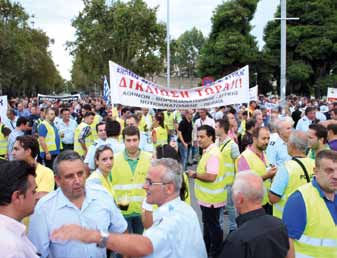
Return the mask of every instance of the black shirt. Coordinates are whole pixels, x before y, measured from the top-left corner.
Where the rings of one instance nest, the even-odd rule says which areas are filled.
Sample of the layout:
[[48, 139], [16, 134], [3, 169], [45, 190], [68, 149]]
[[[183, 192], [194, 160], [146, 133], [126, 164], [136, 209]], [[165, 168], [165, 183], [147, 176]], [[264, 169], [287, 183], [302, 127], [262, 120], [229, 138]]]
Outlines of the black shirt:
[[[185, 143], [190, 144], [192, 141], [192, 134], [193, 128], [192, 121], [190, 122], [185, 118], [183, 118], [181, 122], [179, 123], [178, 132], [179, 130], [182, 134], [182, 138], [183, 138]], [[181, 142], [179, 138], [178, 137], [178, 142]]]
[[236, 220], [238, 224], [238, 230], [231, 233], [224, 242], [223, 249], [219, 258], [285, 258], [289, 249], [289, 243], [287, 229], [280, 219], [274, 217], [266, 214], [263, 208], [243, 214], [239, 216]]

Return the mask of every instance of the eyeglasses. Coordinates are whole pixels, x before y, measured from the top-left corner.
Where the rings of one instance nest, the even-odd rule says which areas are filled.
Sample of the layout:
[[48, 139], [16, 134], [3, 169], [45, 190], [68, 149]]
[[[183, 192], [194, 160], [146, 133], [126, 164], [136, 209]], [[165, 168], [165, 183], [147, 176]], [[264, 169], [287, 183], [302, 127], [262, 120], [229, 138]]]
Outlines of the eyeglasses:
[[146, 179], [144, 185], [150, 186], [155, 185], [165, 185], [171, 183], [171, 182], [166, 183], [162, 182], [154, 182], [150, 179]]

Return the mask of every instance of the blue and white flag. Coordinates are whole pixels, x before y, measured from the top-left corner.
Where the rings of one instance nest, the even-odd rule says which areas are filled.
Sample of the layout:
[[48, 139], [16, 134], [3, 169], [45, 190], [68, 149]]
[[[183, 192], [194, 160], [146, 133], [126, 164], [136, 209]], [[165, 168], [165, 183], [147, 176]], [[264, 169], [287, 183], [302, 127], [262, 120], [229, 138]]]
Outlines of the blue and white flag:
[[108, 104], [106, 105], [110, 105], [111, 100], [110, 95], [110, 88], [108, 83], [107, 78], [108, 77], [104, 76], [103, 92], [103, 97], [104, 101]]

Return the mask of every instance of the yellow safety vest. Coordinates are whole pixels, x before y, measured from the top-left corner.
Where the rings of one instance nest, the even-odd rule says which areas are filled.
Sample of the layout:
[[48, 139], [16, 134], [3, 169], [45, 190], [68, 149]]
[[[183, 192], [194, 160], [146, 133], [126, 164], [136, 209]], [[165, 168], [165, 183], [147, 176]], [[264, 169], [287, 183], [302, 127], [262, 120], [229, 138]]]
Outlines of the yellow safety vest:
[[98, 139], [98, 135], [96, 130], [96, 126], [100, 121], [101, 119], [100, 115], [96, 114], [94, 118], [94, 120], [92, 124], [90, 125], [91, 129], [91, 133], [94, 140], [97, 140]]
[[[78, 153], [78, 154], [82, 156], [84, 155], [84, 151], [81, 144], [80, 145], [79, 138], [80, 134], [84, 127], [85, 128], [88, 124], [81, 122], [77, 127], [75, 130], [74, 137], [74, 151]], [[89, 148], [94, 142], [94, 138], [91, 130], [91, 132], [85, 139], [85, 143], [87, 148]]]
[[188, 178], [186, 174], [187, 173], [183, 173], [183, 181], [184, 181], [186, 186], [186, 190], [188, 194], [188, 197], [184, 200], [187, 204], [191, 205], [191, 196], [189, 184]]
[[140, 215], [142, 211], [142, 203], [145, 197], [146, 193], [143, 187], [147, 174], [151, 164], [151, 154], [141, 151], [139, 157], [138, 163], [136, 168], [134, 174], [133, 174], [129, 165], [127, 161], [124, 157], [124, 152], [117, 153], [115, 157], [114, 166], [113, 166], [110, 179], [115, 195], [116, 200], [125, 195], [127, 195], [130, 203], [127, 211], [122, 211], [123, 215], [127, 216], [136, 215]]
[[235, 165], [234, 161], [231, 156], [231, 149], [232, 145], [234, 142], [231, 138], [229, 141], [228, 139], [225, 143], [221, 144], [219, 148], [221, 152], [223, 163], [224, 161], [225, 173], [225, 184], [228, 185], [232, 185], [234, 180], [235, 172]]
[[337, 227], [326, 205], [317, 188], [312, 185], [311, 183], [299, 187], [298, 191], [302, 194], [306, 209], [306, 217], [307, 221], [305, 229], [300, 239], [294, 241], [296, 257], [334, 258], [337, 258]]
[[[250, 170], [261, 176], [261, 177], [266, 174], [267, 170], [268, 162], [267, 157], [264, 153], [265, 161], [265, 163], [252, 151], [248, 148], [239, 156], [238, 160], [242, 157], [244, 157], [247, 162], [249, 166]], [[269, 203], [268, 194], [267, 194], [270, 188], [271, 184], [271, 180], [268, 179], [263, 182], [264, 186], [265, 186], [266, 190], [262, 204], [263, 205]], [[235, 171], [239, 171], [238, 169]]]
[[167, 125], [168, 130], [172, 130], [176, 129], [174, 127], [174, 116], [172, 112], [171, 111], [169, 115], [167, 111], [164, 111], [164, 123], [166, 127]]
[[154, 144], [155, 147], [161, 145], [167, 144], [167, 137], [168, 139], [167, 131], [166, 129], [161, 127], [162, 126], [159, 126], [154, 129], [156, 133], [156, 140], [158, 140]]
[[0, 128], [0, 155], [6, 155], [8, 150], [7, 151], [8, 145], [8, 141], [6, 136], [5, 138], [5, 136], [2, 132], [4, 125], [2, 124]]
[[96, 171], [92, 172], [90, 176], [88, 177], [87, 182], [94, 181], [98, 179], [101, 185], [109, 192], [112, 197], [116, 196], [115, 195], [112, 184], [111, 183], [108, 178], [104, 177], [104, 175], [98, 170], [94, 170]]
[[[46, 128], [47, 130], [47, 134], [45, 138], [45, 143], [47, 147], [49, 152], [51, 151], [55, 151], [57, 150], [56, 141], [56, 137], [55, 132], [53, 127], [47, 120], [43, 120], [39, 126], [43, 124]], [[43, 148], [42, 147], [40, 143], [39, 148], [40, 148], [40, 152], [44, 152]]]
[[[288, 160], [290, 161], [286, 161], [284, 165], [288, 173], [289, 178], [287, 187], [282, 197], [279, 202], [273, 204], [273, 216], [277, 217], [281, 219], [282, 219], [283, 212], [286, 202], [291, 194], [295, 191], [301, 186], [307, 183], [308, 183], [305, 176], [305, 173], [301, 167], [297, 162], [293, 160]], [[314, 173], [315, 161], [309, 158], [298, 158], [302, 163], [306, 169], [310, 178], [310, 181], [313, 177]]]
[[197, 167], [197, 174], [206, 174], [206, 168], [207, 162], [210, 157], [214, 155], [218, 157], [220, 162], [219, 163], [219, 172], [214, 182], [205, 182], [195, 178], [195, 193], [197, 200], [209, 204], [218, 204], [226, 201], [227, 197], [227, 192], [225, 189], [225, 172], [224, 163], [221, 156], [220, 150], [215, 146], [202, 155], [202, 157]]

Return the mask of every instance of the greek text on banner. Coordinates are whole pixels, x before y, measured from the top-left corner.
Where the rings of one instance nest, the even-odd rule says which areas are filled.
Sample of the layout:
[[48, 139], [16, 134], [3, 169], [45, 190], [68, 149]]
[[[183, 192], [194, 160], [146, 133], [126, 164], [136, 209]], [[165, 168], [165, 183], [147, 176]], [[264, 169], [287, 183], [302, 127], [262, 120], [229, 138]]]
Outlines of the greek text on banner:
[[188, 89], [180, 89], [168, 88], [158, 85], [143, 78], [129, 70], [111, 61], [109, 62], [110, 76], [110, 82], [112, 103], [131, 106], [144, 107], [163, 109], [188, 109], [209, 108], [232, 104], [249, 103], [249, 67], [246, 66], [222, 78], [207, 86]]

